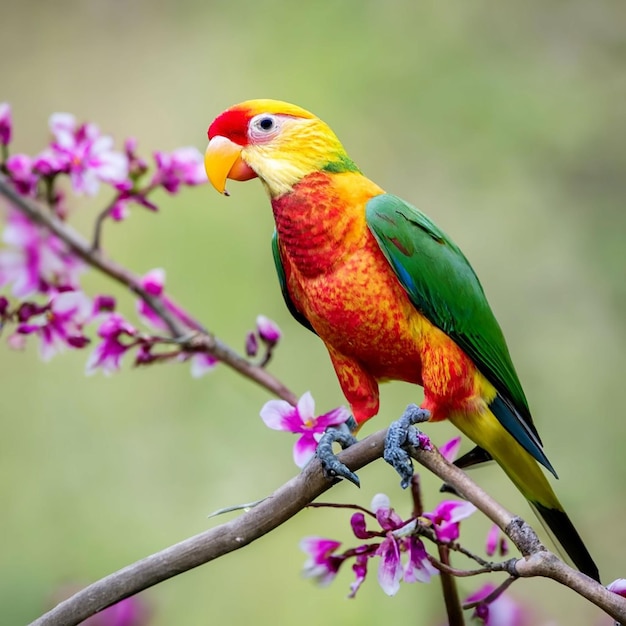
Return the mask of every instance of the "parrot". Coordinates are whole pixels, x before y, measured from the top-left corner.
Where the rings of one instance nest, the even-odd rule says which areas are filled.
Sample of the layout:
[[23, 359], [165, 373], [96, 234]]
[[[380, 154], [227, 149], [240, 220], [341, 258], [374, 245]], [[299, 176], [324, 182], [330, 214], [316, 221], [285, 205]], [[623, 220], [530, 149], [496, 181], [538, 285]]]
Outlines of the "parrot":
[[[411, 460], [401, 447], [412, 424], [426, 420], [434, 422], [447, 419], [477, 446], [456, 463], [462, 467], [494, 459], [530, 504], [550, 534], [580, 571], [599, 582], [599, 570], [540, 466], [557, 476], [545, 453], [502, 331], [471, 265], [454, 241], [419, 209], [383, 189], [361, 172], [331, 128], [314, 114], [294, 104], [270, 99], [255, 99], [236, 104], [218, 115], [209, 127], [204, 163], [209, 181], [218, 192], [227, 195], [226, 180], [245, 181], [258, 178], [268, 194], [275, 223], [272, 250], [281, 290], [287, 307], [296, 320], [322, 339], [352, 414], [352, 434], [379, 411], [379, 383], [400, 380], [423, 387], [423, 403], [399, 425], [401, 435], [387, 436], [385, 456], [405, 479]], [[356, 481], [351, 472], [335, 458], [329, 445], [322, 463], [331, 473]], [[353, 440], [339, 435], [335, 438], [345, 447]]]

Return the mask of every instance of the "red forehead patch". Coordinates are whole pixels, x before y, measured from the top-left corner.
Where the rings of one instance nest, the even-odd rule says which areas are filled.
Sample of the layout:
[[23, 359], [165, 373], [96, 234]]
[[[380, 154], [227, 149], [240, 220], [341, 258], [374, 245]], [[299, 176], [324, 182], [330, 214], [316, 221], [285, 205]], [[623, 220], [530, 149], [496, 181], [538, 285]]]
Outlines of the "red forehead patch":
[[216, 136], [222, 136], [242, 146], [248, 144], [248, 123], [252, 116], [250, 109], [237, 108], [233, 108], [222, 113], [213, 121], [208, 130], [208, 136], [209, 140]]

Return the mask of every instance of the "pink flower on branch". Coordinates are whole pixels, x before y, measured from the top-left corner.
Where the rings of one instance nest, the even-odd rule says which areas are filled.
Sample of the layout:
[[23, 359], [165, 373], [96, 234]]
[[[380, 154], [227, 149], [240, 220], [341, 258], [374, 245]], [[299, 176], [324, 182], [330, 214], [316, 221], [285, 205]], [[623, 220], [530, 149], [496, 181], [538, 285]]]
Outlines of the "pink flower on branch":
[[[164, 269], [159, 268], [155, 268], [144, 275], [140, 280], [141, 286], [151, 295], [161, 299], [166, 309], [172, 313], [181, 321], [192, 329], [197, 329], [199, 324], [185, 311], [165, 295], [164, 291], [166, 274]], [[159, 330], [166, 330], [167, 326], [158, 314], [141, 298], [137, 303], [137, 311], [139, 316], [143, 323]]]
[[40, 173], [50, 176], [60, 173], [69, 174], [74, 192], [78, 194], [96, 195], [101, 181], [112, 184], [122, 184], [128, 179], [128, 160], [125, 154], [114, 151], [112, 138], [101, 134], [97, 126], [89, 123], [78, 125], [73, 115], [66, 113], [54, 113], [50, 119], [50, 129], [53, 135], [53, 142], [36, 158], [35, 167]]
[[118, 313], [110, 313], [99, 326], [98, 333], [102, 340], [97, 346], [89, 358], [86, 365], [86, 374], [93, 374], [100, 368], [106, 376], [119, 370], [122, 357], [132, 348], [138, 345], [138, 331]]
[[497, 524], [493, 523], [487, 535], [485, 549], [487, 556], [493, 556], [497, 551], [500, 556], [505, 556], [508, 552], [509, 549], [506, 537], [499, 528]]
[[183, 353], [187, 356], [191, 363], [191, 374], [193, 378], [199, 378], [212, 371], [219, 362], [217, 358], [207, 353], [196, 353], [189, 356], [189, 353]]
[[43, 228], [35, 225], [25, 215], [15, 210], [9, 212], [2, 239], [10, 248], [0, 250], [0, 287], [11, 284], [13, 293], [16, 297], [24, 298], [39, 292], [46, 293], [52, 287], [59, 289], [75, 289], [79, 287], [78, 277], [84, 268], [83, 263], [70, 253], [63, 242]]
[[34, 196], [36, 192], [37, 188], [38, 179], [33, 170], [33, 163], [30, 157], [24, 154], [14, 154], [9, 157], [6, 162], [6, 168], [9, 176], [20, 194], [28, 196]]
[[261, 409], [260, 416], [269, 428], [300, 434], [300, 436], [294, 445], [293, 452], [294, 461], [298, 467], [303, 467], [314, 455], [320, 437], [329, 426], [334, 426], [344, 423], [350, 416], [349, 411], [343, 407], [339, 407], [319, 416], [315, 416], [315, 404], [311, 392], [306, 392], [299, 400], [295, 407], [283, 400], [270, 400]]
[[181, 185], [195, 186], [207, 182], [202, 154], [195, 147], [181, 147], [170, 153], [158, 151], [154, 153], [157, 168], [149, 187], [161, 186], [171, 194], [177, 193]]
[[424, 513], [423, 516], [432, 521], [435, 532], [439, 540], [451, 542], [457, 540], [460, 533], [459, 526], [461, 521], [471, 515], [477, 510], [475, 506], [469, 502], [465, 501], [444, 500], [431, 512]]
[[11, 142], [12, 134], [12, 116], [10, 104], [4, 102], [0, 104], [0, 146], [7, 146]]
[[408, 583], [419, 582], [428, 582], [438, 571], [431, 563], [423, 543], [416, 533], [418, 521], [415, 517], [405, 521], [391, 508], [388, 496], [378, 493], [372, 500], [372, 511], [366, 512], [379, 523], [380, 528], [368, 530], [365, 512], [361, 509], [353, 514], [350, 523], [356, 539], [373, 539], [378, 540], [347, 549], [341, 553], [337, 553], [340, 543], [332, 540], [316, 537], [303, 540], [301, 547], [311, 556], [305, 565], [305, 575], [316, 578], [320, 582], [326, 584], [333, 580], [340, 566], [347, 560], [355, 559], [352, 567], [356, 580], [351, 584], [349, 597], [354, 597], [367, 576], [369, 559], [379, 558], [377, 578], [382, 589], [388, 595], [395, 595], [398, 591], [402, 580]]
[[452, 463], [456, 458], [460, 449], [461, 445], [462, 438], [459, 436], [457, 436], [448, 441], [438, 448], [441, 454], [448, 462]]
[[323, 586], [330, 584], [337, 574], [341, 565], [346, 557], [334, 554], [341, 544], [340, 542], [320, 537], [306, 537], [301, 540], [300, 547], [309, 557], [304, 566], [303, 571], [303, 575], [308, 578], [313, 578], [319, 584]]
[[262, 341], [272, 347], [278, 343], [282, 335], [281, 330], [275, 322], [269, 318], [263, 315], [258, 315], [256, 321], [257, 333]]
[[84, 348], [90, 341], [83, 333], [83, 327], [89, 320], [93, 311], [91, 301], [80, 291], [68, 291], [53, 295], [48, 305], [38, 310], [33, 308], [33, 315], [29, 316], [28, 320], [18, 324], [16, 332], [23, 335], [34, 334], [40, 338], [40, 353], [43, 360], [47, 361], [55, 354], [67, 347], [74, 348]]
[[626, 598], [626, 578], [620, 578], [611, 582], [607, 587], [608, 590], [621, 596]]

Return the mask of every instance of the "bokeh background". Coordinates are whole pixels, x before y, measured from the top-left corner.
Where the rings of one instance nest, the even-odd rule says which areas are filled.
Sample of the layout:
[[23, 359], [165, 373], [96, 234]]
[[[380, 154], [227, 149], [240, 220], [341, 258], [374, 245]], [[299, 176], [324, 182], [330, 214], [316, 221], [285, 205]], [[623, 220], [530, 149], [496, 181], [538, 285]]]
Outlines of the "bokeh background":
[[[303, 3], [181, 0], [62, 0], [51, 2], [2, 0], [0, 27], [0, 99], [14, 106], [15, 150], [36, 154], [48, 139], [48, 115], [61, 110], [94, 122], [121, 142], [135, 135], [144, 154], [190, 144], [204, 150], [208, 123], [225, 107], [251, 97], [272, 97], [295, 102], [321, 115], [336, 131], [355, 160], [377, 183], [421, 207], [454, 237], [472, 261], [505, 332], [550, 459], [561, 475], [556, 489], [597, 560], [606, 583], [626, 574], [624, 373], [626, 369], [626, 206], [624, 132], [626, 7], [623, 3], [550, 0], [542, 3], [430, 2], [383, 0]], [[75, 351], [41, 364], [34, 343], [23, 353], [10, 352], [4, 340], [0, 349], [0, 498], [0, 604], [3, 624], [25, 624], [49, 606], [49, 598], [62, 583], [86, 583], [219, 522], [206, 516], [217, 508], [261, 498], [293, 475], [290, 436], [267, 430], [257, 415], [268, 393], [223, 366], [201, 380], [192, 379], [185, 364], [130, 370], [109, 378], [83, 375], [87, 352]], [[321, 411], [343, 403], [324, 349], [316, 338], [290, 319], [280, 296], [270, 253], [271, 213], [260, 183], [232, 184], [229, 200], [202, 186], [173, 198], [162, 196], [158, 215], [137, 209], [126, 223], [106, 225], [105, 246], [113, 257], [141, 274], [154, 267], [166, 268], [168, 291], [225, 341], [239, 350], [258, 313], [269, 315], [283, 327], [284, 339], [270, 370], [298, 393], [311, 389]], [[372, 574], [354, 601], [346, 599], [352, 572], [344, 571], [330, 588], [318, 589], [298, 575], [304, 560], [297, 543], [304, 535], [321, 534], [349, 541], [348, 513], [311, 509], [248, 548], [147, 591], [154, 626], [224, 624], [315, 624], [444, 623], [439, 586], [404, 586], [395, 598], [385, 597]], [[602, 615], [576, 596], [548, 580], [516, 582], [511, 593], [533, 608], [535, 624], [598, 624]], [[361, 472], [362, 490], [340, 484], [326, 500], [367, 505], [377, 491], [387, 492], [400, 512], [409, 513], [410, 503], [391, 470], [380, 463]], [[534, 521], [529, 509], [496, 466], [475, 471], [474, 477], [507, 506]], [[366, 435], [398, 416], [407, 402], [421, 399], [421, 390], [396, 383], [384, 388], [381, 417], [363, 429]], [[88, 291], [114, 293], [131, 319], [134, 300], [97, 275], [86, 280]], [[91, 203], [77, 203], [73, 223], [87, 233], [104, 194]], [[467, 523], [467, 545], [481, 551], [488, 522], [477, 518]], [[437, 481], [424, 476], [428, 508], [439, 500]], [[443, 442], [454, 432], [445, 424], [427, 428], [435, 441]], [[460, 581], [463, 594], [476, 590], [478, 580]]]

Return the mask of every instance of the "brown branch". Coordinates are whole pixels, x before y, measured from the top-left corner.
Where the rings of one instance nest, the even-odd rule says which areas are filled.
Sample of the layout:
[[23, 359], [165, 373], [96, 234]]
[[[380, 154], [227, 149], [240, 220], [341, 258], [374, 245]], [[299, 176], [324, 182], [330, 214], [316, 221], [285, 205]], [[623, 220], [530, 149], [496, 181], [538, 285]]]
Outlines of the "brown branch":
[[438, 545], [439, 559], [440, 563], [443, 567], [439, 568], [440, 574], [440, 580], [448, 618], [449, 626], [464, 626], [465, 622], [462, 609], [455, 576], [451, 570], [449, 555], [450, 551], [448, 547], [442, 545]]
[[142, 286], [139, 278], [131, 272], [108, 257], [100, 250], [94, 249], [90, 243], [78, 232], [33, 200], [19, 194], [6, 176], [0, 173], [0, 194], [7, 198], [13, 207], [23, 213], [33, 222], [44, 227], [64, 242], [74, 254], [88, 264], [127, 288], [147, 303], [164, 322], [183, 350], [207, 352], [242, 375], [252, 380], [273, 394], [293, 404], [297, 403], [297, 396], [282, 383], [263, 368], [248, 361], [210, 333], [199, 322], [189, 321], [195, 328], [191, 328], [175, 316], [166, 306], [162, 298], [150, 294]]
[[[299, 474], [253, 508], [233, 520], [167, 548], [106, 577], [82, 590], [33, 622], [30, 626], [72, 626], [110, 605], [147, 588], [245, 546], [278, 527], [331, 487], [333, 483], [323, 476], [319, 462], [313, 461]], [[611, 592], [595, 581], [571, 568], [542, 546], [533, 530], [519, 518], [513, 516], [479, 487], [461, 470], [447, 462], [437, 451], [413, 450], [413, 456], [417, 461], [463, 495], [502, 529], [525, 557], [511, 561], [511, 575], [522, 577], [544, 576], [566, 585], [605, 611], [618, 621], [626, 622], [626, 599]], [[383, 429], [341, 452], [339, 457], [353, 472], [382, 456], [385, 434]]]

